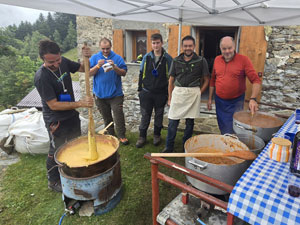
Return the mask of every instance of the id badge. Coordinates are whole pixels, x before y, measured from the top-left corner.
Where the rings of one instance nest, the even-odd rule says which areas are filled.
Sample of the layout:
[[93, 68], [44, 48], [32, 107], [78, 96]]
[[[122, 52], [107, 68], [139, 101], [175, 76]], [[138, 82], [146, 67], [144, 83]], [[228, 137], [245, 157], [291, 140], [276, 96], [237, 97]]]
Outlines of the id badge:
[[70, 102], [71, 101], [71, 97], [70, 94], [60, 94], [58, 100], [61, 102]]

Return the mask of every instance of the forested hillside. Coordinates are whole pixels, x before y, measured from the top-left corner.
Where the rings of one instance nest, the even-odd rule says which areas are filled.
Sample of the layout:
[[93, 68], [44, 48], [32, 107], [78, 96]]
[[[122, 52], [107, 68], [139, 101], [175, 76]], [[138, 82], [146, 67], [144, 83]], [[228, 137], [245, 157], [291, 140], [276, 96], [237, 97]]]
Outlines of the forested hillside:
[[0, 28], [0, 88], [1, 92], [0, 99], [0, 110], [16, 105], [34, 86], [33, 81], [34, 73], [43, 62], [39, 59], [38, 50], [38, 44], [41, 39], [50, 39], [58, 43], [63, 53], [77, 46], [76, 20], [76, 16], [68, 14], [58, 13], [51, 14], [49, 13], [46, 19], [41, 13], [37, 20], [32, 24], [28, 22], [21, 22], [19, 26], [13, 25], [4, 28]]

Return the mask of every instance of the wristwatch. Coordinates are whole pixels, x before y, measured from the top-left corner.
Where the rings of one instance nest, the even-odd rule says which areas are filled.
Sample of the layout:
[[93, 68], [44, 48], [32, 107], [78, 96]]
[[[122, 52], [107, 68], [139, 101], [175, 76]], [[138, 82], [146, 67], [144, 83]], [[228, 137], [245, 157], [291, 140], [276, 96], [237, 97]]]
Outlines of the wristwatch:
[[253, 101], [257, 102], [256, 98], [250, 98], [250, 100], [255, 100]]

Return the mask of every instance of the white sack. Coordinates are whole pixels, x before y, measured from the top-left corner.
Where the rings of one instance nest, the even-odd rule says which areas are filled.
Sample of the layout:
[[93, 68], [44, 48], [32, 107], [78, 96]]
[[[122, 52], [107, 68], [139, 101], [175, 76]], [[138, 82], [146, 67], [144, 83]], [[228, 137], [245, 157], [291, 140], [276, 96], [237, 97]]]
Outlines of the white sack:
[[49, 136], [43, 119], [42, 112], [37, 112], [27, 116], [18, 120], [9, 126], [8, 130], [9, 134], [9, 138], [7, 139], [6, 144], [8, 144], [12, 138], [13, 138], [16, 151], [22, 153], [26, 153], [37, 154], [42, 153], [47, 154], [49, 150], [50, 145]]
[[36, 108], [31, 108], [27, 110], [23, 110], [21, 113], [19, 109], [6, 109], [0, 112], [0, 142], [9, 136], [8, 129], [10, 125], [21, 118], [38, 111]]

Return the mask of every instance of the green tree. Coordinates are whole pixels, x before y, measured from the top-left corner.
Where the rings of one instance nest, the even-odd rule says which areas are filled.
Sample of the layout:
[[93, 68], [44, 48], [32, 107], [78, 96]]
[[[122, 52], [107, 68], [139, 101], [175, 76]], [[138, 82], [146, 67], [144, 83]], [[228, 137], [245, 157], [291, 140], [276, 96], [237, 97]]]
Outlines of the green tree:
[[76, 16], [71, 14], [59, 13], [57, 12], [53, 14], [53, 16], [55, 23], [55, 27], [58, 31], [60, 34], [61, 40], [64, 40], [66, 37], [68, 33], [68, 30], [66, 29], [68, 26], [71, 20], [74, 26], [76, 31]]
[[51, 13], [48, 13], [46, 22], [48, 27], [49, 27], [49, 36], [48, 36], [49, 38], [54, 40], [54, 33], [56, 29], [55, 26], [55, 22], [53, 18]]
[[0, 56], [14, 56], [16, 55], [13, 49], [10, 45], [7, 44], [9, 39], [8, 38], [7, 36], [4, 36], [0, 34]]
[[34, 31], [38, 31], [41, 34], [47, 37], [50, 37], [52, 33], [51, 34], [50, 28], [42, 13], [40, 13], [39, 17], [36, 21], [33, 26], [34, 26]]
[[68, 27], [68, 33], [66, 37], [63, 42], [63, 47], [62, 47], [64, 52], [65, 52], [75, 47], [76, 47], [77, 43], [77, 33], [73, 24], [72, 21], [70, 21]]
[[0, 101], [0, 105], [8, 108], [17, 104], [29, 91], [33, 89], [33, 79], [35, 72], [38, 68], [37, 62], [32, 61], [29, 57], [25, 56], [24, 57], [20, 56], [2, 56], [0, 59], [0, 86], [1, 90]]
[[26, 21], [25, 22], [21, 21], [21, 22], [17, 29], [16, 28], [15, 37], [16, 38], [20, 40], [24, 40], [24, 37], [31, 34], [33, 29], [31, 23], [30, 23]]
[[62, 46], [62, 41], [59, 33], [58, 30], [55, 30], [53, 36], [53, 41], [57, 43], [61, 48]]
[[33, 35], [27, 35], [25, 38], [24, 42], [24, 46], [21, 52], [21, 55], [24, 56], [29, 56], [31, 60], [32, 60], [36, 61], [39, 57], [39, 50], [38, 48], [40, 40], [47, 39], [48, 39], [47, 37], [41, 34], [37, 31], [35, 31], [31, 34]]

